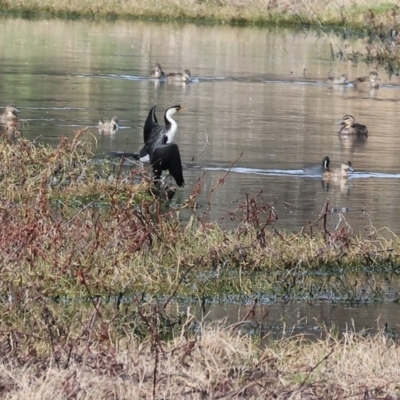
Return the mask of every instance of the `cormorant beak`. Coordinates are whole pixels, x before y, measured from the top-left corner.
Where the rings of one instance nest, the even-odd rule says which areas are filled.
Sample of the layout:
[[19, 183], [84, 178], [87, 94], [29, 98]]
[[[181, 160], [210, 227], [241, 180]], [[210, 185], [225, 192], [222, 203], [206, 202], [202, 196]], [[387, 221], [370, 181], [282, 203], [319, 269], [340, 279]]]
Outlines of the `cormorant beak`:
[[186, 109], [186, 107], [182, 107], [178, 109], [177, 112], [178, 112], [182, 111]]

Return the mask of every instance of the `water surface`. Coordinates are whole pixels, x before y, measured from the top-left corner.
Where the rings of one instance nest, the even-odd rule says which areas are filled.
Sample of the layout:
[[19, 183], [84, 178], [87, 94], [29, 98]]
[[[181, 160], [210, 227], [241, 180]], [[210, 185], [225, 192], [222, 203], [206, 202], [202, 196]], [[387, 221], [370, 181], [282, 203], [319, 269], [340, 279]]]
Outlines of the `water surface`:
[[[399, 124], [399, 76], [388, 77], [384, 70], [379, 71], [382, 87], [372, 92], [357, 92], [351, 87], [329, 87], [323, 83], [328, 74], [348, 73], [350, 79], [367, 74], [372, 67], [365, 64], [331, 60], [330, 43], [343, 49], [346, 43], [363, 52], [365, 43], [361, 40], [342, 39], [336, 36], [320, 36], [313, 32], [189, 25], [142, 22], [34, 21], [2, 19], [1, 23], [0, 54], [1, 79], [0, 84], [0, 105], [14, 100], [22, 110], [24, 137], [56, 145], [61, 135], [72, 135], [75, 129], [91, 125], [93, 133], [100, 117], [120, 116], [121, 128], [115, 137], [98, 137], [97, 155], [101, 158], [109, 150], [138, 150], [142, 143], [142, 126], [148, 111], [153, 104], [157, 104], [159, 120], [168, 106], [179, 103], [187, 106], [187, 111], [178, 115], [179, 131], [177, 138], [185, 167], [186, 188], [179, 191], [177, 198], [187, 197], [200, 177], [206, 172], [199, 207], [200, 214], [212, 188], [233, 162], [243, 153], [225, 181], [212, 196], [212, 208], [207, 218], [214, 219], [235, 208], [235, 203], [243, 201], [246, 193], [257, 193], [262, 190], [266, 201], [275, 205], [279, 218], [276, 226], [296, 231], [309, 220], [316, 220], [327, 197], [334, 208], [347, 210], [345, 219], [357, 233], [372, 222], [361, 213], [365, 209], [375, 226], [387, 226], [396, 233], [400, 228], [400, 219], [397, 207], [400, 173], [397, 151], [400, 145]], [[321, 185], [319, 177], [305, 175], [302, 170], [305, 163], [319, 164], [324, 155], [329, 155], [333, 164], [351, 160], [356, 171], [348, 181], [341, 184]], [[354, 115], [357, 121], [367, 124], [370, 134], [367, 140], [338, 139], [335, 123], [346, 113]], [[190, 85], [178, 84], [173, 85], [146, 78], [156, 62], [160, 62], [166, 72], [190, 68], [195, 79]], [[207, 135], [211, 145], [189, 166], [190, 160], [203, 149]], [[334, 216], [332, 226], [340, 221]]]

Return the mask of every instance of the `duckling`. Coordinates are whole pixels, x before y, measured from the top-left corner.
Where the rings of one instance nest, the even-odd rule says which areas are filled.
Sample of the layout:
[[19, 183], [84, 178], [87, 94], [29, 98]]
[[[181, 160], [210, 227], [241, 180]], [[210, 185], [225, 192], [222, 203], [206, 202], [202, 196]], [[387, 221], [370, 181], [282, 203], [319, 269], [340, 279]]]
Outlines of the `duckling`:
[[312, 175], [320, 175], [324, 172], [328, 170], [330, 162], [330, 160], [328, 156], [325, 156], [322, 161], [322, 165], [321, 166], [317, 165], [307, 166], [303, 167], [303, 169], [304, 173]]
[[17, 113], [20, 111], [15, 105], [16, 104], [10, 103], [12, 104], [8, 104], [5, 108], [5, 111], [0, 114], [0, 124], [5, 124], [9, 121], [13, 121], [18, 119]]
[[187, 82], [185, 83], [191, 82], [191, 74], [190, 70], [186, 69], [183, 73], [179, 72], [175, 72], [168, 74], [167, 79], [168, 77], [168, 81], [173, 82]]
[[339, 78], [333, 77], [331, 76], [327, 78], [326, 83], [326, 84], [331, 85], [346, 85], [349, 83], [347, 74], [342, 74]]
[[350, 161], [346, 162], [348, 163], [342, 163], [340, 167], [341, 168], [327, 168], [327, 170], [323, 172], [322, 176], [322, 180], [325, 181], [334, 180], [347, 179], [348, 177], [348, 171], [353, 172], [354, 170], [353, 169]]
[[165, 78], [166, 76], [163, 70], [162, 69], [161, 65], [158, 63], [154, 66], [155, 69], [151, 71], [150, 76], [152, 78]]
[[343, 126], [342, 127], [337, 134], [342, 135], [349, 135], [368, 136], [368, 130], [365, 124], [356, 123], [354, 117], [350, 115], [346, 115], [342, 118], [343, 119], [337, 123]]
[[360, 77], [355, 80], [351, 82], [355, 88], [359, 88], [378, 89], [380, 85], [376, 82], [379, 80], [377, 72], [373, 71], [371, 71], [368, 76], [364, 77]]
[[118, 131], [119, 127], [118, 122], [118, 117], [114, 116], [111, 120], [107, 119], [104, 120], [103, 118], [99, 121], [98, 126], [99, 134], [106, 134], [104, 135], [114, 134]]

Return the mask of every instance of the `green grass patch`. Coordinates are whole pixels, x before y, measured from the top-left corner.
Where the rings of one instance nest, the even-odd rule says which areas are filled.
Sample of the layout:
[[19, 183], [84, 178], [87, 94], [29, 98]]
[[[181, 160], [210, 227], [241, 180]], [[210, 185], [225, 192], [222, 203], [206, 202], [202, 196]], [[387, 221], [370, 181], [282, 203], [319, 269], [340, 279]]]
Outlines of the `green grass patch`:
[[376, 20], [376, 26], [382, 24], [388, 27], [393, 24], [392, 10], [396, 11], [396, 3], [379, 0], [371, 1], [362, 0], [338, 2], [316, 0], [291, 2], [287, 0], [278, 1], [274, 0], [267, 2], [260, 0], [241, 2], [234, 0], [222, 1], [218, 0], [202, 1], [181, 0], [177, 1], [171, 0], [162, 1], [158, 0], [128, 0], [122, 3], [116, 0], [79, 1], [75, 0], [64, 1], [22, 0], [18, 2], [10, 1], [0, 1], [0, 10], [4, 13], [25, 18], [42, 17], [53, 17], [73, 19], [79, 18], [124, 19], [141, 18], [161, 21], [174, 20], [239, 25], [251, 25], [262, 26], [269, 25], [292, 26], [299, 25], [312, 27], [331, 26], [339, 26], [356, 29], [371, 29], [371, 21]]

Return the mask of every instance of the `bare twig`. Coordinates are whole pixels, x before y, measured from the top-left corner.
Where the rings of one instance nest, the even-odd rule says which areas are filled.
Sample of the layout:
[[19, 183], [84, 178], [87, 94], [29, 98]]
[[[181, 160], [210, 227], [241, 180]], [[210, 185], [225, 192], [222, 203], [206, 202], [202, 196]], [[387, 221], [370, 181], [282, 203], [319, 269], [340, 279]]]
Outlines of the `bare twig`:
[[192, 157], [191, 162], [190, 160], [189, 164], [192, 164], [200, 155], [204, 153], [205, 149], [208, 146], [206, 145], [210, 145], [210, 142], [209, 141], [207, 132], [205, 132], [206, 141], [204, 146], [203, 148], [197, 155]]
[[238, 158], [231, 163], [229, 168], [227, 172], [223, 175], [211, 189], [210, 193], [208, 197], [208, 201], [207, 212], [210, 210], [211, 206], [211, 198], [214, 192], [217, 188], [219, 186], [225, 183], [225, 180], [231, 171], [231, 170], [233, 167], [237, 162], [243, 156], [243, 152], [241, 152]]
[[322, 363], [327, 360], [334, 351], [334, 348], [332, 348], [330, 352], [323, 358], [312, 368], [311, 369], [303, 380], [299, 387], [300, 390], [304, 385], [313, 371]]
[[258, 299], [255, 299], [252, 307], [251, 308], [242, 320], [234, 324], [229, 327], [232, 331], [233, 332], [240, 326], [245, 323], [250, 315], [255, 313], [255, 309], [258, 303]]

